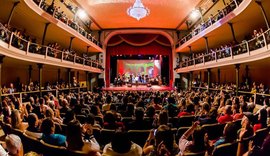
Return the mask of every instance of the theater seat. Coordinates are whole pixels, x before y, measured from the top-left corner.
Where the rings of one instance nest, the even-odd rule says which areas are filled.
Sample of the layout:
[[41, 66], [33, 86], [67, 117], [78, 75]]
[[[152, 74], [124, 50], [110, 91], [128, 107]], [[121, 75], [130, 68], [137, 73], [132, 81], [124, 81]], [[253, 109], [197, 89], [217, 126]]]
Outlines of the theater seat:
[[84, 115], [76, 115], [76, 119], [79, 121], [80, 121], [81, 124], [84, 124], [86, 121], [86, 116]]
[[191, 153], [184, 153], [183, 156], [205, 156], [206, 151], [201, 151], [203, 152]]
[[232, 143], [228, 143], [217, 146], [213, 151], [213, 152], [212, 156], [236, 156], [237, 152], [238, 142], [236, 141]]
[[103, 129], [101, 131], [101, 137], [100, 141], [101, 139], [100, 143], [103, 147], [104, 146], [109, 143], [110, 143], [115, 133], [115, 130]]
[[191, 115], [193, 116], [182, 116], [179, 118], [178, 119], [177, 128], [183, 127], [187, 127], [192, 126], [193, 121], [194, 123], [195, 116]]
[[38, 153], [42, 152], [43, 149], [42, 146], [41, 142], [36, 138], [29, 136], [25, 134], [24, 133], [21, 139], [23, 144], [24, 151], [25, 153], [31, 151], [37, 152]]
[[175, 139], [176, 141], [176, 143], [178, 143], [180, 138], [181, 138], [181, 136], [191, 127], [180, 127], [177, 131]]
[[260, 129], [255, 132], [254, 143], [254, 145], [256, 145], [260, 147], [261, 147], [263, 142], [264, 142], [264, 140], [267, 136], [269, 134], [269, 130], [268, 127], [266, 128]]
[[223, 131], [226, 124], [221, 124], [217, 123], [215, 124], [206, 124], [202, 126], [202, 128], [208, 135], [209, 140], [213, 140], [217, 139], [221, 136], [223, 135]]
[[141, 146], [142, 147], [143, 147], [148, 137], [151, 130], [129, 130], [128, 133], [129, 138], [130, 136], [131, 141], [132, 141], [137, 144]]

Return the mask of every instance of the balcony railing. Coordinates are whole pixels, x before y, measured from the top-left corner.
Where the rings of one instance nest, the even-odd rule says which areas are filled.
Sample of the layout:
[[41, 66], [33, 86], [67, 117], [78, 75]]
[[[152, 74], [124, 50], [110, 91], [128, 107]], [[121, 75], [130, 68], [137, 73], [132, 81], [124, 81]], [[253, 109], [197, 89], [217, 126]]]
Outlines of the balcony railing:
[[98, 41], [89, 33], [88, 33], [73, 20], [68, 18], [61, 13], [56, 7], [51, 6], [47, 4], [46, 4], [45, 0], [43, 0], [37, 1], [33, 0], [38, 6], [39, 7], [49, 14], [53, 16], [55, 18], [64, 23], [70, 27], [75, 30], [90, 41], [92, 42], [101, 48], [102, 48], [102, 44]]
[[51, 47], [46, 46], [31, 42], [22, 38], [21, 35], [16, 32], [12, 32], [7, 29], [0, 23], [0, 40], [1, 40], [7, 43], [8, 43], [9, 48], [11, 46], [19, 49], [26, 52], [26, 54], [31, 53], [42, 55], [46, 58], [48, 57], [53, 58], [59, 59], [62, 61], [60, 62], [67, 61], [83, 65], [86, 66], [93, 67], [104, 70], [103, 69], [102, 65], [95, 61], [86, 59], [76, 55], [77, 54], [70, 54], [68, 50], [64, 51], [61, 51], [57, 49], [55, 49]]
[[207, 28], [218, 22], [231, 12], [237, 8], [242, 2], [244, 0], [234, 0], [229, 3], [229, 4], [214, 15], [209, 17], [208, 20], [204, 21], [188, 34], [184, 37], [176, 44], [176, 48], [180, 47], [182, 45], [191, 39], [195, 36], [198, 35]]
[[182, 62], [177, 66], [176, 70], [180, 68], [182, 68], [190, 66], [194, 66], [197, 64], [204, 64], [208, 62], [213, 61], [217, 62], [217, 60], [220, 60], [225, 58], [229, 58], [234, 59], [234, 56], [245, 54], [251, 55], [251, 52], [258, 49], [265, 47], [269, 48], [268, 47], [268, 44], [270, 44], [270, 29], [268, 29], [268, 30], [257, 36], [248, 41], [244, 41], [241, 43], [237, 45], [230, 47], [223, 47], [221, 50], [217, 51], [212, 51], [211, 53], [194, 58], [193, 59]]
[[[87, 91], [87, 87], [73, 87], [71, 88], [63, 88], [59, 89], [45, 90], [41, 90], [41, 92], [42, 96], [47, 95], [49, 93], [53, 94], [54, 96], [58, 98], [58, 96], [62, 94], [62, 93], [67, 94], [70, 92], [74, 92], [79, 93], [81, 92], [85, 94]], [[29, 91], [27, 92], [20, 92], [8, 94], [1, 94], [0, 98], [9, 97], [7, 96], [13, 97], [13, 96], [18, 98], [19, 99], [21, 103], [26, 102], [26, 100], [29, 96], [40, 95], [40, 91]]]

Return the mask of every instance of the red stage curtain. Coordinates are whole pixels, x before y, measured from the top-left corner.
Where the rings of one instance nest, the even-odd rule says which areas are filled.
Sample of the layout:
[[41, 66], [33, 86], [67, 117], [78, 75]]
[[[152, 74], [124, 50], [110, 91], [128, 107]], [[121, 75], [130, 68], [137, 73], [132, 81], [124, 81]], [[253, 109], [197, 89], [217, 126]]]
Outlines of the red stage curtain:
[[171, 46], [170, 42], [165, 36], [154, 34], [122, 34], [120, 35], [116, 35], [112, 37], [109, 41], [107, 45], [110, 46], [116, 46], [124, 42], [128, 43], [129, 45], [136, 46], [144, 46], [149, 44], [155, 41], [156, 42], [164, 46], [168, 46], [169, 47]]
[[[106, 87], [109, 87], [110, 81], [110, 74], [109, 76], [110, 70], [110, 57], [114, 55], [161, 55], [165, 56], [164, 55], [169, 57], [169, 64], [170, 68], [169, 71], [170, 86], [172, 86], [173, 71], [172, 66], [172, 51], [171, 47], [169, 47], [163, 46], [155, 42], [153, 42], [147, 45], [143, 46], [132, 46], [124, 42], [116, 46], [108, 47], [107, 46], [106, 57]], [[167, 69], [162, 69], [165, 70]]]

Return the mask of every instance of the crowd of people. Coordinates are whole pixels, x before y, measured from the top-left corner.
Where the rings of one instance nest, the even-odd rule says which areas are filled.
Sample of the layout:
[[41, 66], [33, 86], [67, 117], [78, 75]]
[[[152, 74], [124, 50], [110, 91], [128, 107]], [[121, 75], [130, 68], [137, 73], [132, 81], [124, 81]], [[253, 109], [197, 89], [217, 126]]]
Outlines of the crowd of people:
[[90, 55], [85, 53], [80, 55], [81, 54], [77, 52], [72, 49], [65, 48], [61, 48], [61, 46], [56, 42], [52, 43], [48, 43], [46, 47], [38, 43], [36, 38], [32, 37], [20, 30], [9, 26], [6, 24], [2, 25], [0, 22], [0, 40], [2, 40], [8, 43], [10, 39], [11, 35], [11, 31], [14, 34], [12, 40], [11, 45], [21, 50], [25, 50], [26, 52], [28, 43], [29, 43], [29, 47], [28, 51], [34, 53], [45, 55], [47, 48], [47, 55], [53, 57], [57, 58], [62, 59], [62, 52], [63, 54], [63, 59], [66, 60], [74, 62], [73, 61], [75, 60], [77, 64], [78, 63], [83, 64], [83, 63], [89, 66], [96, 67], [100, 69], [104, 69], [103, 68], [101, 64], [98, 60], [91, 59]]
[[[55, 3], [47, 4], [46, 0], [34, 0], [34, 1], [38, 6], [41, 2], [40, 8], [41, 8], [50, 14], [55, 18], [56, 18], [69, 26], [94, 43], [100, 47], [102, 47], [101, 43], [95, 39], [95, 38], [91, 33], [86, 31], [79, 23], [76, 19], [77, 18], [70, 18], [62, 11], [60, 6], [56, 6]], [[75, 12], [74, 16], [76, 16], [75, 10], [78, 10], [78, 7], [75, 7], [70, 4], [66, 4], [63, 2], [61, 3], [64, 3], [67, 7], [67, 8], [71, 10], [74, 14]], [[88, 22], [89, 24], [92, 22]]]
[[[28, 135], [39, 139], [46, 143], [57, 146], [61, 146], [71, 150], [77, 150], [96, 155], [112, 156], [115, 155], [155, 155], [159, 156], [170, 155], [185, 155], [185, 153], [191, 153], [204, 152], [209, 155], [214, 154], [218, 147], [229, 143], [233, 143], [238, 140], [238, 147], [237, 156], [240, 156], [247, 152], [256, 156], [265, 155], [269, 150], [269, 142], [270, 140], [268, 128], [265, 141], [253, 143], [256, 148], [248, 148], [248, 145], [243, 144], [243, 140], [257, 134], [256, 132], [267, 128], [270, 109], [269, 98], [265, 97], [263, 105], [258, 109], [255, 104], [243, 95], [237, 96], [230, 92], [220, 91], [207, 92], [209, 91], [189, 90], [191, 91], [166, 91], [162, 92], [156, 91], [135, 91], [115, 92], [107, 91], [80, 93], [74, 93], [62, 94], [57, 97], [49, 93], [43, 97], [33, 96], [28, 96], [28, 103], [20, 103], [16, 97], [5, 97], [1, 105], [1, 113], [3, 117], [3, 127], [9, 126], [13, 129], [17, 129]], [[149, 130], [149, 136], [145, 139], [143, 144], [134, 141], [129, 134], [130, 130]], [[213, 134], [204, 129], [204, 125], [210, 124], [223, 125], [221, 132]], [[106, 130], [114, 130], [111, 138], [107, 142], [97, 133]], [[173, 128], [180, 128], [186, 123], [190, 127], [180, 134], [176, 134]], [[19, 155], [20, 149], [24, 145], [20, 144], [14, 151], [9, 151], [10, 149], [6, 148], [9, 152], [15, 155]], [[174, 122], [183, 117], [192, 117], [192, 120], [181, 123]], [[7, 147], [9, 143], [8, 140], [10, 136], [14, 137], [14, 141], [21, 142], [19, 137], [11, 135], [7, 135], [6, 140]], [[38, 153], [46, 152], [44, 151], [35, 151], [35, 149], [30, 149]], [[136, 139], [142, 137], [142, 135], [136, 135]]]
[[230, 2], [226, 4], [226, 5], [222, 10], [218, 10], [216, 15], [210, 14], [210, 15], [207, 19], [209, 20], [204, 21], [200, 21], [202, 22], [195, 26], [194, 26], [190, 33], [181, 39], [178, 45], [179, 46], [183, 44], [189, 40], [194, 36], [195, 36], [210, 26], [224, 17], [235, 9], [237, 4], [238, 5], [242, 3], [241, 2], [244, 0], [235, 0], [237, 1], [231, 0]]
[[[257, 30], [255, 29], [252, 34], [248, 36], [239, 44], [238, 44], [234, 41], [230, 43], [222, 45], [216, 48], [213, 48], [209, 49], [209, 52], [195, 53], [194, 53], [187, 58], [183, 61], [178, 61], [179, 64], [178, 64], [176, 68], [182, 67], [186, 67], [187, 66], [201, 63], [215, 60], [216, 59], [220, 59], [224, 58], [229, 57], [232, 55], [238, 55], [244, 53], [245, 53], [249, 50], [253, 50], [264, 47], [265, 46], [264, 39], [262, 35], [265, 31], [261, 28]], [[270, 34], [269, 32], [266, 36], [266, 41], [270, 41]], [[247, 41], [250, 41], [248, 46]]]
[[[3, 94], [10, 94], [24, 92], [28, 92], [39, 91], [40, 87], [39, 89], [40, 86], [38, 81], [31, 82], [27, 85], [28, 84], [21, 83], [19, 79], [16, 80], [18, 81], [9, 84], [8, 86], [4, 84], [1, 88], [2, 95]], [[66, 82], [62, 80], [58, 81], [60, 82], [57, 81], [53, 83], [46, 82], [44, 88], [41, 89], [43, 90], [50, 91], [55, 90], [72, 88], [81, 87], [87, 87], [82, 84], [81, 86], [80, 84], [77, 80], [76, 77], [73, 77], [71, 84], [69, 84]]]

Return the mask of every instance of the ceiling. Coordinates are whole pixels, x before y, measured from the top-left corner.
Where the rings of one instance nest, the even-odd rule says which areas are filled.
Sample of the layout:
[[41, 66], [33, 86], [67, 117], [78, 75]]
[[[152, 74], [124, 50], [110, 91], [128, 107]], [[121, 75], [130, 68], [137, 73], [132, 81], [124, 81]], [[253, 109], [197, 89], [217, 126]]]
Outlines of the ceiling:
[[172, 29], [176, 29], [186, 18], [189, 14], [202, 0], [141, 0], [145, 7], [149, 8], [150, 12], [150, 15], [144, 18], [139, 21], [127, 15], [127, 9], [134, 4], [135, 0], [72, 0], [88, 12], [88, 14], [92, 19], [100, 28], [105, 29], [110, 29], [133, 28], [153, 28]]

